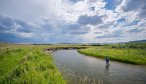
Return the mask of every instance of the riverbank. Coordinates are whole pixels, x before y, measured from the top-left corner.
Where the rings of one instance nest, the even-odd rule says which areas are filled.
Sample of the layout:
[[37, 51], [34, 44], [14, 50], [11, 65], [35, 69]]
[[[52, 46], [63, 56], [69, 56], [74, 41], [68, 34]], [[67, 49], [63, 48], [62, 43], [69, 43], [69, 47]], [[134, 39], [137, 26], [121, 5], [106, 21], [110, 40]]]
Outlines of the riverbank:
[[66, 84], [66, 81], [61, 74], [54, 63], [52, 56], [49, 54], [48, 53], [46, 54], [43, 50], [44, 47], [40, 47], [29, 45], [12, 45], [8, 46], [0, 47], [0, 84], [25, 84], [23, 83], [30, 84], [38, 84], [36, 83], [45, 84]]
[[92, 56], [102, 58], [106, 58], [104, 57], [108, 56], [110, 60], [114, 60], [117, 61], [131, 64], [135, 64], [146, 65], [146, 52], [145, 52], [146, 50], [144, 49], [139, 49], [123, 48], [118, 48], [102, 47], [93, 47], [95, 48], [90, 48], [78, 50], [79, 53], [84, 54], [90, 56]]

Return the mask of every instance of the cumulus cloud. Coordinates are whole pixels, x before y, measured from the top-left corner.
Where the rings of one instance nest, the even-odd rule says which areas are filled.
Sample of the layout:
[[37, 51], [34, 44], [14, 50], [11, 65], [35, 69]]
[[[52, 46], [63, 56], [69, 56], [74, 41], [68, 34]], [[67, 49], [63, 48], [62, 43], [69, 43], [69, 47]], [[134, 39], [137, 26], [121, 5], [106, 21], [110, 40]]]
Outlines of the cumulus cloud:
[[[49, 19], [47, 18], [43, 18], [41, 23], [37, 24], [31, 24], [21, 20], [16, 19], [12, 17], [9, 17], [1, 15], [0, 20], [0, 33], [1, 41], [21, 42], [22, 41], [28, 43], [39, 42], [39, 43], [54, 42], [61, 42], [63, 43], [66, 38], [66, 40], [70, 38], [70, 37], [74, 38], [73, 42], [74, 41], [78, 42], [76, 41], [82, 40], [78, 37], [80, 36], [71, 36], [74, 35], [85, 34], [89, 32], [90, 30], [90, 28], [88, 27], [83, 27], [79, 24], [69, 24], [65, 23], [59, 27], [61, 27], [61, 29], [57, 26], [53, 26], [55, 25], [51, 24]], [[14, 38], [13, 40], [9, 38]], [[19, 38], [21, 41], [18, 41]], [[72, 41], [68, 41], [66, 42], [70, 42]], [[26, 39], [26, 41], [23, 40]]]
[[116, 30], [114, 31], [105, 33], [104, 35], [98, 36], [97, 35], [96, 39], [109, 38], [115, 38], [122, 37], [123, 31], [121, 30]]
[[36, 42], [45, 43], [53, 43], [76, 42], [104, 42], [108, 40], [108, 41], [112, 42], [121, 41], [125, 41], [134, 40], [133, 36], [135, 35], [141, 37], [139, 38], [135, 38], [135, 40], [142, 39], [146, 39], [146, 33], [145, 35], [146, 29], [146, 4], [145, 6], [146, 1], [144, 0], [40, 0], [42, 1], [36, 0], [27, 0], [23, 1], [15, 0], [11, 0], [8, 4], [8, 0], [1, 0], [0, 3], [0, 13], [1, 11], [0, 20], [0, 41], [15, 42], [31, 42], [38, 43]]
[[85, 15], [81, 16], [80, 16], [77, 22], [80, 24], [85, 25], [89, 25], [89, 24], [93, 25], [97, 25], [102, 23], [102, 21], [101, 17], [97, 16], [98, 15], [94, 16], [90, 16]]
[[2, 17], [4, 16], [0, 15], [0, 29], [1, 27], [0, 32], [1, 32], [9, 30], [11, 30], [15, 24], [13, 23], [13, 19], [8, 18], [6, 17]]
[[80, 28], [75, 30], [76, 31], [71, 31], [70, 34], [84, 34], [82, 35], [89, 33], [91, 29], [89, 26], [81, 26]]
[[107, 22], [107, 23], [99, 25], [97, 28], [102, 29], [110, 28], [110, 26], [113, 26], [114, 22]]
[[135, 13], [138, 17], [139, 18], [146, 18], [146, 3], [145, 5], [146, 1], [146, 0], [123, 0], [121, 4], [116, 8], [116, 11], [120, 12], [118, 11], [129, 12], [133, 12], [133, 15]]
[[30, 24], [20, 20], [12, 18], [13, 17], [8, 17], [0, 15], [0, 32], [2, 33], [7, 32], [11, 33], [9, 31], [19, 32], [26, 33], [31, 33], [34, 28], [33, 25]]

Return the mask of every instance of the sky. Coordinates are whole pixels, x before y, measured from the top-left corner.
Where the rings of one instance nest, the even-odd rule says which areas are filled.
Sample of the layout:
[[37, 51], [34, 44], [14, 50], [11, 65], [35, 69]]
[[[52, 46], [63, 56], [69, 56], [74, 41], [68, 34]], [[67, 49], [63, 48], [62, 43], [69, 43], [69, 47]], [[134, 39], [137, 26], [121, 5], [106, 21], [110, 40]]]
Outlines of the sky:
[[142, 40], [146, 39], [146, 0], [0, 0], [0, 42], [19, 43], [108, 43], [125, 42], [137, 40]]

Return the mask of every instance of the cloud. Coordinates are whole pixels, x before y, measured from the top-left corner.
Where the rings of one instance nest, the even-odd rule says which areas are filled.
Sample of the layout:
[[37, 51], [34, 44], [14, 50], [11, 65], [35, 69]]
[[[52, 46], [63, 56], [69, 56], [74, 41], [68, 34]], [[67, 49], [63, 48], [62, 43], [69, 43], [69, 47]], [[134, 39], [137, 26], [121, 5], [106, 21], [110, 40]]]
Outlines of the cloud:
[[144, 31], [146, 29], [142, 28], [135, 28], [131, 29], [127, 32], [134, 33], [139, 33]]
[[145, 5], [146, 1], [146, 0], [123, 0], [121, 4], [117, 7], [116, 11], [131, 12], [129, 11], [135, 12], [138, 17], [141, 18], [146, 18], [146, 3]]
[[[139, 16], [139, 17], [144, 18], [146, 18], [146, 5], [144, 5], [141, 10]], [[145, 3], [146, 3], [146, 2], [145, 1]]]
[[[24, 42], [28, 43], [32, 42], [36, 43], [38, 42], [47, 43], [51, 43], [78, 42], [100, 42], [111, 41], [109, 42], [125, 41], [141, 39], [146, 37], [145, 33], [146, 31], [146, 13], [146, 9], [145, 0], [40, 0], [26, 0], [22, 1], [16, 0], [10, 0], [8, 4], [8, 0], [1, 0], [0, 3], [0, 13], [1, 11], [0, 20], [0, 41], [15, 42]], [[132, 37], [136, 34], [137, 38]]]
[[75, 34], [73, 35], [78, 34], [85, 34], [89, 32], [91, 28], [89, 26], [83, 25], [81, 25], [76, 23], [74, 24], [68, 24], [64, 25], [64, 27], [62, 29], [62, 34]]
[[35, 30], [34, 26], [28, 23], [14, 18], [1, 15], [0, 16], [0, 34], [5, 34], [12, 35], [14, 38], [14, 36], [24, 38], [29, 38], [33, 36], [33, 33], [32, 32], [34, 28]]
[[17, 27], [17, 32], [18, 32], [31, 33], [34, 28], [33, 25], [30, 24], [23, 21], [17, 20], [16, 19], [15, 23]]
[[68, 0], [74, 3], [78, 2], [79, 1], [85, 1], [83, 0]]
[[109, 28], [111, 27], [109, 26], [113, 26], [114, 22], [107, 22], [107, 23], [99, 25], [97, 28], [102, 29], [106, 28], [104, 29]]
[[101, 17], [97, 16], [99, 15], [91, 16], [84, 15], [80, 16], [77, 22], [78, 23], [82, 25], [97, 25], [102, 23], [102, 21]]
[[1, 14], [0, 17], [0, 32], [7, 31], [7, 30], [11, 30], [15, 24], [13, 23], [13, 19], [5, 17], [4, 18]]
[[117, 30], [115, 31], [111, 32], [113, 33], [107, 33], [101, 36], [97, 36], [96, 39], [111, 38], [115, 38], [122, 37], [123, 31], [121, 30]]
[[90, 32], [91, 28], [87, 26], [80, 26], [80, 28], [75, 30], [76, 31], [71, 31], [70, 34], [82, 34], [82, 35], [86, 34]]
[[127, 0], [129, 1], [125, 1], [125, 4], [122, 8], [125, 12], [130, 11], [136, 11], [144, 8], [146, 5], [145, 6], [146, 1], [144, 0]]
[[[42, 18], [42, 22], [38, 24], [31, 24], [21, 20], [16, 19], [12, 17], [9, 17], [1, 15], [0, 20], [0, 37], [1, 37], [0, 41], [16, 42], [21, 43], [21, 41], [24, 42], [29, 43], [38, 42], [42, 43], [51, 42], [64, 42], [65, 38], [66, 40], [70, 38], [74, 38], [73, 42], [74, 41], [78, 42], [77, 41], [81, 40], [79, 36], [76, 36], [80, 34], [82, 35], [88, 33], [90, 31], [90, 27], [83, 26], [79, 24], [75, 23], [76, 24], [70, 24], [64, 23], [64, 24], [60, 26], [61, 25], [54, 25], [53, 23], [51, 24], [49, 19], [47, 18]], [[14, 39], [10, 39], [10, 37], [12, 38]], [[18, 40], [19, 38], [20, 40], [20, 41]], [[68, 42], [70, 42], [69, 40]], [[62, 28], [59, 28], [60, 27]], [[72, 36], [73, 35], [75, 36]]]
[[26, 38], [22, 38], [15, 36], [17, 35], [12, 34], [2, 33], [4, 34], [0, 33], [0, 42], [4, 42], [15, 43], [42, 43], [44, 42], [39, 39]]
[[69, 34], [76, 34], [74, 35], [81, 34], [85, 34], [89, 32], [72, 32]]

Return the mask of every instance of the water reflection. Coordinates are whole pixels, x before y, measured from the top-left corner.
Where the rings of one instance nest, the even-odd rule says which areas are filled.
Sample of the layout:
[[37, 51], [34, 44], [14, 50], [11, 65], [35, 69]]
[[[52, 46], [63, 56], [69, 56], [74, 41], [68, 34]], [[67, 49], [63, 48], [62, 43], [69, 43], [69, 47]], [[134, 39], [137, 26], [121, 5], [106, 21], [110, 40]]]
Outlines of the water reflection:
[[111, 84], [110, 77], [110, 69], [109, 71], [110, 66], [106, 64], [105, 69], [105, 74], [106, 84]]
[[106, 71], [110, 70], [109, 69], [109, 65], [104, 66], [106, 67]]

